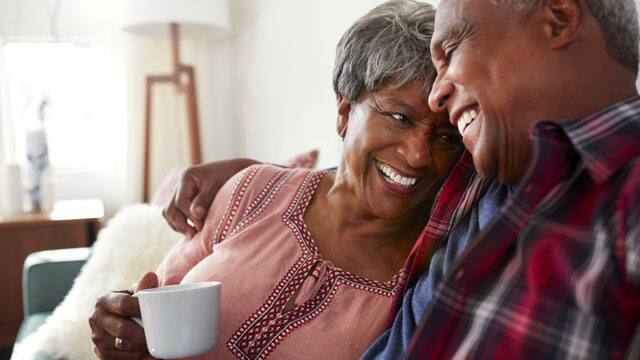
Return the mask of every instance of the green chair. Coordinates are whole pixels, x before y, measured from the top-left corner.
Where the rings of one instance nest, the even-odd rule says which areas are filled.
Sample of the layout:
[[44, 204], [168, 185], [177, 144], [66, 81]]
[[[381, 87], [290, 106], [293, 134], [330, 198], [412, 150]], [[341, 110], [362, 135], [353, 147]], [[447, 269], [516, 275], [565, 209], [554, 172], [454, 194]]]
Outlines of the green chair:
[[[16, 341], [18, 343], [30, 334], [36, 331], [64, 298], [72, 287], [74, 281], [80, 270], [91, 254], [91, 247], [51, 250], [32, 253], [26, 258], [23, 268], [23, 296], [24, 318], [19, 330]], [[48, 359], [44, 356], [40, 356], [36, 359]]]

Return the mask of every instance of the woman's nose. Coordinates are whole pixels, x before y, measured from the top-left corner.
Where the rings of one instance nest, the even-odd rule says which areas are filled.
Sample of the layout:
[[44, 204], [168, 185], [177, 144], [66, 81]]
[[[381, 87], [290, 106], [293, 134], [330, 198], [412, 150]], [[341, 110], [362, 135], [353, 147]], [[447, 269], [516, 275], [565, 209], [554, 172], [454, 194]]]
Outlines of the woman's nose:
[[434, 83], [428, 99], [429, 105], [432, 110], [437, 113], [443, 112], [447, 112], [447, 102], [451, 96], [454, 90], [454, 86], [453, 83], [445, 79], [439, 74]]
[[429, 139], [428, 135], [421, 132], [413, 134], [405, 140], [398, 150], [407, 163], [409, 165], [414, 168], [422, 168], [431, 165], [431, 156]]

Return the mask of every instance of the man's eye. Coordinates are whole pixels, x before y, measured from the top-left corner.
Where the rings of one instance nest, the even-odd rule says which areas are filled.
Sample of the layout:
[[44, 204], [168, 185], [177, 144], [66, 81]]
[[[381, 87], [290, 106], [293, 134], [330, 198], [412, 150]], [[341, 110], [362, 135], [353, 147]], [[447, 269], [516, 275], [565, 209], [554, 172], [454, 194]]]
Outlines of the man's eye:
[[444, 49], [443, 53], [444, 57], [447, 61], [450, 61], [452, 55], [455, 49], [454, 47], [450, 47], [445, 49]]
[[442, 133], [440, 134], [436, 134], [435, 137], [438, 142], [446, 146], [453, 147], [457, 148], [463, 146], [462, 139], [458, 134], [446, 133]]
[[402, 123], [404, 124], [409, 123], [409, 119], [403, 114], [399, 113], [388, 113], [384, 115], [386, 115], [389, 116], [397, 121]]
[[448, 63], [450, 61], [451, 57], [458, 46], [458, 43], [450, 43], [443, 47], [442, 51], [445, 59]]

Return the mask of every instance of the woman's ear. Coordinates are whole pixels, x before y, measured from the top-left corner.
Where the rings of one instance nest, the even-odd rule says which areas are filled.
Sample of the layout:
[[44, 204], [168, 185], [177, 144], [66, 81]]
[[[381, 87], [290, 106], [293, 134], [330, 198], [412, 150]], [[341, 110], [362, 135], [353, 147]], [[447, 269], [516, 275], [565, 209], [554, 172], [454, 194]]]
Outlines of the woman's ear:
[[584, 14], [584, 4], [579, 0], [549, 0], [542, 5], [546, 21], [551, 48], [556, 49], [564, 48], [575, 42], [580, 34], [580, 31], [583, 26]]
[[345, 98], [338, 94], [338, 108], [337, 127], [337, 131], [341, 139], [345, 139], [344, 138], [346, 134], [349, 117], [351, 109], [351, 105]]

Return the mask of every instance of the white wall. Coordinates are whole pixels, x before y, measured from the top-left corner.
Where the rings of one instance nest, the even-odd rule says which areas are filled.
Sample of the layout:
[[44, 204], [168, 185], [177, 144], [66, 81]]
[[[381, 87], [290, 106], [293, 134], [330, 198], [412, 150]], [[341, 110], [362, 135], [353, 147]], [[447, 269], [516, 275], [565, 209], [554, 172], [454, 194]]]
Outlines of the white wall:
[[320, 148], [320, 167], [336, 165], [339, 148], [338, 137], [335, 130], [336, 104], [331, 82], [335, 47], [340, 37], [353, 21], [382, 1], [376, 0], [362, 0], [354, 1], [332, 0], [319, 1], [309, 0], [242, 0], [233, 2], [235, 85], [235, 111], [238, 139], [237, 149], [239, 155], [253, 157], [270, 162], [281, 162], [294, 154], [314, 148]]
[[268, 0], [233, 0], [234, 83], [235, 87], [234, 123], [237, 141], [233, 150], [234, 154], [251, 157], [270, 162], [282, 162], [294, 154], [314, 148], [320, 149], [320, 167], [336, 166], [339, 154], [340, 144], [335, 128], [336, 114], [336, 101], [332, 86], [332, 71], [336, 45], [341, 36], [353, 22], [375, 6], [384, 1], [378, 0]]

